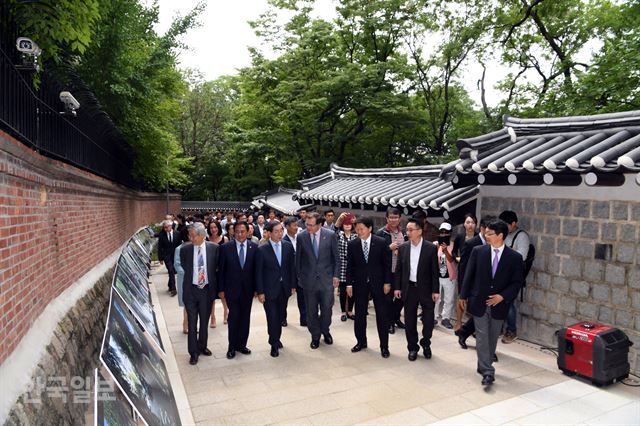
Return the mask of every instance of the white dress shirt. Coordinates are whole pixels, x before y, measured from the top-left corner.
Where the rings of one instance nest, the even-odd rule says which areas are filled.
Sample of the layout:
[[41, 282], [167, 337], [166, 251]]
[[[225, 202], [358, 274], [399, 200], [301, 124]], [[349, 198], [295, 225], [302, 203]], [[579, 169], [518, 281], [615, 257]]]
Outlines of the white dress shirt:
[[193, 248], [194, 252], [193, 257], [193, 265], [192, 282], [194, 285], [198, 285], [198, 250], [200, 247], [204, 262], [205, 284], [209, 283], [208, 277], [207, 266], [206, 243], [206, 241], [202, 241], [204, 242], [199, 246], [194, 245]]
[[417, 282], [417, 273], [420, 255], [423, 242], [423, 239], [421, 238], [418, 244], [414, 246], [413, 242], [410, 242], [410, 267], [409, 280], [413, 282]]
[[291, 235], [287, 233], [286, 235], [287, 235], [293, 246], [294, 250], [294, 252], [296, 251], [297, 235], [291, 236]]

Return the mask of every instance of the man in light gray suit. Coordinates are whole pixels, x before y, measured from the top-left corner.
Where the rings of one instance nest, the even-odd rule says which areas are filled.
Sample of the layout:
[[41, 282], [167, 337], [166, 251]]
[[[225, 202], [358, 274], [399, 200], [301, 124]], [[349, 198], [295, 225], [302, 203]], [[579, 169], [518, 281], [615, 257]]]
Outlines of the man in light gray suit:
[[296, 271], [300, 285], [304, 290], [307, 319], [307, 325], [312, 338], [310, 348], [315, 349], [319, 348], [320, 335], [322, 334], [326, 344], [333, 344], [333, 339], [329, 331], [334, 300], [334, 290], [339, 284], [339, 274], [341, 263], [338, 248], [337, 236], [333, 231], [321, 227], [319, 222], [320, 216], [317, 212], [308, 213], [305, 221], [306, 229], [297, 236], [296, 265]]

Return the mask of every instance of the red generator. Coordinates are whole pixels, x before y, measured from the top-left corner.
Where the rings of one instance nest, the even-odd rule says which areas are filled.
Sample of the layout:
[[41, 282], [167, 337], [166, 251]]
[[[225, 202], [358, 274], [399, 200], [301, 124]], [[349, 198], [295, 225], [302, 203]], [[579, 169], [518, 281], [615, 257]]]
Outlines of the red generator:
[[629, 348], [632, 344], [625, 333], [618, 329], [606, 325], [587, 322], [583, 322], [558, 330], [558, 356], [557, 360], [558, 368], [565, 374], [570, 376], [577, 375], [590, 379], [595, 386], [604, 386], [628, 377], [630, 370], [628, 359]]

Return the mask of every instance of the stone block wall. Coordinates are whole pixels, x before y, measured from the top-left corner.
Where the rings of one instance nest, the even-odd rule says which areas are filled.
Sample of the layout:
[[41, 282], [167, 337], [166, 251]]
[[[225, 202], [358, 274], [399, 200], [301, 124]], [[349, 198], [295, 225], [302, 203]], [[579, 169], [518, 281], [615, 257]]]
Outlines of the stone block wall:
[[[132, 190], [67, 164], [42, 156], [0, 130], [0, 364], [9, 356], [32, 325], [44, 307], [93, 267], [117, 249], [140, 227], [163, 219], [166, 211], [166, 195]], [[170, 201], [170, 211], [179, 212], [180, 196], [172, 195]]]
[[[585, 320], [601, 322], [620, 328], [627, 334], [633, 343], [629, 357], [632, 370], [637, 374], [640, 370], [640, 243], [640, 202], [602, 201], [556, 199], [483, 197], [482, 202], [482, 214], [498, 214], [504, 210], [513, 210], [518, 214], [520, 227], [528, 231], [536, 248], [536, 257], [533, 268], [528, 277], [523, 302], [520, 306], [518, 332], [523, 338], [547, 345], [557, 347], [557, 338], [553, 335], [559, 328]], [[596, 259], [596, 248], [603, 251], [606, 260]]]
[[[52, 339], [31, 378], [31, 389], [15, 402], [6, 421], [5, 425], [34, 425], [38, 424], [57, 425], [85, 424], [86, 413], [93, 410], [93, 372], [99, 363], [99, 355], [105, 328], [113, 271], [112, 267], [95, 285], [67, 314], [57, 326]], [[86, 388], [89, 392], [87, 400], [81, 390]]]

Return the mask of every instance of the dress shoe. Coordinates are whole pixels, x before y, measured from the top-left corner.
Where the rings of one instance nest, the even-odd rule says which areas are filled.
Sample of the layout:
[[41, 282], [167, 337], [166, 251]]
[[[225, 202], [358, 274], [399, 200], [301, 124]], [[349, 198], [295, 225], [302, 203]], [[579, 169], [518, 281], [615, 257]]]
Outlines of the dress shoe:
[[323, 335], [324, 339], [324, 342], [329, 345], [333, 344], [333, 339], [330, 333], [327, 333]]
[[441, 321], [442, 326], [448, 329], [452, 329], [453, 327], [453, 326], [448, 318], [446, 318]]
[[427, 359], [431, 359], [432, 357], [432, 352], [430, 348], [425, 346], [423, 349], [424, 357]]
[[395, 327], [393, 324], [389, 326], [388, 333], [391, 334], [395, 334]]
[[350, 320], [355, 320], [355, 315], [351, 314], [347, 314], [347, 318]]
[[381, 348], [381, 356], [384, 358], [389, 358], [390, 354], [389, 349], [387, 348]]
[[288, 325], [287, 321], [285, 319], [283, 322], [282, 320], [281, 326], [283, 327], [287, 327]]
[[401, 320], [397, 320], [395, 323], [395, 326], [399, 329], [405, 329], [405, 325]]
[[226, 354], [226, 357], [229, 359], [233, 359], [235, 357], [236, 353], [236, 351], [231, 349], [229, 349]]
[[212, 356], [212, 352], [207, 348], [204, 349], [199, 352], [203, 355], [208, 356]]
[[490, 375], [483, 375], [483, 377], [481, 383], [483, 386], [487, 386], [491, 385], [494, 381], [494, 376]]
[[190, 357], [189, 364], [192, 365], [196, 365], [198, 361], [198, 356], [194, 355], [191, 355]]
[[177, 295], [177, 291], [175, 290], [174, 290], [170, 291], [171, 298], [172, 297], [173, 297]]
[[347, 320], [347, 316], [346, 314], [342, 314], [341, 316], [341, 320], [342, 322], [346, 322]]
[[274, 358], [279, 356], [279, 350], [277, 345], [275, 345], [271, 347], [271, 349], [270, 353], [271, 357], [275, 357]]
[[300, 322], [300, 326], [303, 327], [307, 327], [307, 321], [305, 320], [301, 320]]
[[245, 355], [249, 355], [251, 354], [251, 350], [249, 348], [245, 347], [237, 351]]
[[409, 351], [408, 357], [409, 361], [415, 361], [417, 359], [418, 353], [417, 351]]
[[283, 345], [279, 340], [277, 344], [278, 349], [282, 349], [283, 347]]
[[494, 362], [498, 362], [498, 358], [496, 354], [494, 354], [492, 361]]
[[315, 340], [315, 339], [311, 341], [310, 346], [311, 349], [317, 349], [319, 346], [319, 339]]
[[468, 349], [466, 342], [467, 337], [465, 337], [459, 330], [454, 333], [458, 336], [458, 342], [461, 348], [464, 349]]
[[353, 347], [351, 348], [351, 352], [354, 353], [355, 353], [367, 348], [367, 344], [366, 343], [362, 344], [358, 343]]

